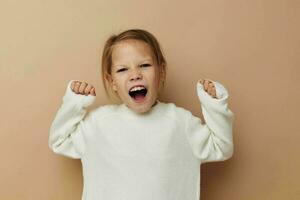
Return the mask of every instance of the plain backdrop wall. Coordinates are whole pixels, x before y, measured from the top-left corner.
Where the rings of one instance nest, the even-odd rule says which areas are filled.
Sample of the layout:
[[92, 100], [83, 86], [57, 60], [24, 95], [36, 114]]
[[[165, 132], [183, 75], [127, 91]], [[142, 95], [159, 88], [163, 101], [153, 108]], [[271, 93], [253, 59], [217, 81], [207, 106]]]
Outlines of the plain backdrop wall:
[[293, 200], [300, 199], [300, 165], [299, 152], [300, 130], [299, 126], [300, 80], [300, 47], [300, 16], [299, 12], [300, 2], [296, 0], [230, 0], [166, 1], [162, 0], [142, 1], [135, 0], [117, 1], [112, 0], [66, 1], [57, 0], [49, 1], [27, 0], [29, 1], [0, 0], [0, 89], [1, 93], [0, 146], [0, 199], [7, 200], [72, 200], [81, 198], [82, 188], [81, 162], [54, 154], [48, 147], [49, 128], [61, 103], [68, 81], [72, 79], [84, 80], [96, 86], [97, 99], [90, 109], [109, 103], [100, 80], [100, 59], [104, 42], [110, 34], [119, 32], [129, 28], [142, 28], [151, 32], [159, 39], [168, 62], [167, 81], [162, 101], [171, 102], [190, 110], [196, 115], [202, 118], [200, 103], [196, 95], [196, 83], [199, 78], [210, 78], [223, 84], [229, 91], [229, 107], [235, 113], [234, 132], [235, 152], [232, 158], [224, 162], [209, 163], [201, 165], [201, 200], [280, 200], [284, 199]]

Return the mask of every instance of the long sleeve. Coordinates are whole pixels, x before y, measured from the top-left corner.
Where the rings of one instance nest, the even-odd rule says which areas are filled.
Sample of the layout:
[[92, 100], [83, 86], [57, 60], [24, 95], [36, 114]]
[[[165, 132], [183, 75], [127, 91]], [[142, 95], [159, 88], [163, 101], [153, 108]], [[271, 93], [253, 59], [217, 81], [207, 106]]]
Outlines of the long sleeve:
[[211, 97], [204, 89], [202, 84], [197, 83], [197, 92], [201, 105], [202, 111], [206, 124], [202, 123], [201, 119], [195, 116], [190, 113], [186, 123], [186, 129], [189, 141], [192, 148], [193, 153], [199, 160], [200, 158], [201, 163], [217, 161], [224, 161], [232, 156], [234, 147], [233, 143], [232, 128], [234, 118], [234, 114], [228, 107], [228, 92], [225, 87], [221, 84], [215, 81], [210, 80], [215, 84], [217, 94], [217, 98]]
[[63, 98], [63, 102], [61, 106], [57, 112], [55, 117], [52, 123], [50, 128], [49, 141], [49, 146], [55, 153], [63, 155], [68, 157], [77, 159], [81, 157], [84, 151], [85, 145], [85, 141], [84, 134], [91, 120], [91, 116], [88, 114], [86, 116], [86, 107], [92, 104], [96, 97], [92, 95], [84, 96], [86, 95], [77, 94], [72, 91], [70, 87], [73, 80], [71, 80], [68, 84], [65, 94]]

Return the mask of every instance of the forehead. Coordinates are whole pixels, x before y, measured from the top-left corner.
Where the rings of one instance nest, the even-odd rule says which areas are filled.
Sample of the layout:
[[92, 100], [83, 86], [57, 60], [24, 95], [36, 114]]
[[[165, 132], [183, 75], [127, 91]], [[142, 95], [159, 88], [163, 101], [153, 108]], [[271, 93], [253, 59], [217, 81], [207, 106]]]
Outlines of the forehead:
[[135, 61], [139, 62], [139, 61], [147, 59], [152, 60], [153, 58], [153, 53], [151, 49], [148, 44], [142, 41], [130, 39], [130, 40], [121, 41], [114, 45], [112, 52], [112, 60], [113, 64], [118, 64], [118, 62], [130, 62]]

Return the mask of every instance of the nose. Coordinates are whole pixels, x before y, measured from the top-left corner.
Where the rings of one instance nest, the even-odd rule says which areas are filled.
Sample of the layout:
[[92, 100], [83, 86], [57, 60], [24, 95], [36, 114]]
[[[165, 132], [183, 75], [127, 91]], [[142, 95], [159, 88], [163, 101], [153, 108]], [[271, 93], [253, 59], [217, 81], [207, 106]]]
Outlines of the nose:
[[130, 80], [141, 79], [142, 78], [142, 74], [140, 70], [141, 69], [134, 69], [131, 75], [131, 76]]

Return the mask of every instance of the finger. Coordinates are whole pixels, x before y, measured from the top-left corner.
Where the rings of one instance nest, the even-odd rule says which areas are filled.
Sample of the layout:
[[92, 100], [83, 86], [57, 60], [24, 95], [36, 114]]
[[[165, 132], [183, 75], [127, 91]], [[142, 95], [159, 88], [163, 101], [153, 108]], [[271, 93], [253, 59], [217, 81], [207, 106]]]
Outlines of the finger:
[[87, 84], [88, 83], [82, 82], [79, 88], [79, 92], [80, 94], [84, 94], [84, 91], [87, 85]]
[[216, 98], [217, 98], [216, 91], [214, 88], [213, 93], [213, 97]]
[[74, 90], [74, 91], [77, 95], [79, 92], [80, 82], [79, 81], [75, 81]]
[[71, 86], [72, 91], [74, 91], [75, 81], [72, 81]]
[[208, 89], [208, 82], [209, 84], [208, 80], [204, 80], [204, 88], [206, 92]]
[[211, 88], [211, 95], [215, 98], [217, 98], [216, 93], [216, 89], [214, 84], [211, 80], [209, 83], [209, 87]]
[[217, 98], [215, 86], [214, 88], [213, 86], [212, 91], [212, 96], [215, 98]]
[[207, 90], [207, 92], [209, 95], [213, 95], [211, 94], [212, 92], [212, 90], [210, 86], [209, 86]]
[[84, 92], [85, 95], [88, 95], [89, 94], [91, 89], [92, 89], [92, 85], [90, 84], [88, 84], [85, 89]]
[[96, 96], [95, 88], [93, 87], [90, 92], [91, 95]]
[[213, 87], [209, 87], [208, 90], [209, 94], [213, 97], [216, 97], [215, 89]]
[[209, 86], [214, 87], [215, 87], [213, 82], [210, 81], [209, 84]]
[[197, 81], [201, 84], [203, 84], [203, 79], [201, 78]]

